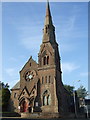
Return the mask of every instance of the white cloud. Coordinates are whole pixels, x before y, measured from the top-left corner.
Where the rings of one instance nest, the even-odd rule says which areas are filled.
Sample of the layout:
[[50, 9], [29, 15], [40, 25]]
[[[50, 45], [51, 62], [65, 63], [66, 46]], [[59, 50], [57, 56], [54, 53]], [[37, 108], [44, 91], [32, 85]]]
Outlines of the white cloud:
[[34, 50], [38, 48], [39, 45], [40, 47], [41, 37], [42, 36], [35, 36], [31, 37], [25, 37], [21, 39], [20, 44], [22, 45], [27, 49]]
[[69, 43], [71, 44], [66, 43], [68, 44], [64, 43], [62, 43], [59, 49], [61, 50], [61, 54], [63, 52], [69, 52], [75, 50], [73, 49], [77, 49], [72, 45], [74, 44]]
[[67, 29], [64, 29], [69, 32], [69, 31], [73, 30], [75, 24], [76, 16], [73, 16], [69, 18], [65, 26]]
[[70, 16], [63, 22], [61, 28], [62, 26], [61, 32], [61, 36], [62, 38], [65, 37], [71, 36], [71, 34], [75, 28], [75, 26], [76, 16], [74, 15], [75, 16]]
[[5, 70], [8, 75], [12, 77], [15, 73], [15, 69], [13, 68], [8, 68]]
[[18, 60], [16, 58], [12, 57], [10, 57], [10, 61], [16, 62]]
[[23, 46], [23, 47], [32, 51], [33, 50], [37, 50], [37, 47], [39, 50], [38, 45], [39, 47], [42, 41], [42, 36], [41, 25], [39, 24], [36, 25], [32, 23], [34, 25], [32, 26], [29, 24], [21, 25], [17, 27], [17, 31], [18, 30], [20, 34], [19, 35], [19, 44]]
[[6, 68], [5, 71], [8, 75], [8, 76], [13, 77], [15, 77], [19, 75], [18, 69], [14, 68]]
[[62, 63], [62, 71], [65, 73], [69, 72], [67, 73], [69, 73], [81, 67], [79, 66], [74, 63], [70, 63], [66, 62], [67, 63]]
[[[60, 28], [60, 35], [61, 33], [60, 37], [62, 41], [63, 39], [66, 41], [72, 40], [70, 39], [73, 38], [71, 39], [75, 38], [73, 39], [78, 38], [76, 39], [81, 38], [87, 37], [88, 39], [88, 28], [87, 30], [88, 23], [86, 23], [86, 28], [83, 28], [82, 22], [78, 24], [77, 25], [78, 21], [83, 13], [82, 12], [82, 8], [79, 7], [81, 6], [74, 6], [72, 10], [70, 11], [70, 15], [67, 16], [69, 17], [65, 17], [63, 18], [61, 24], [59, 21], [60, 25], [61, 26], [57, 26], [58, 28], [59, 30]], [[86, 21], [87, 19], [87, 13], [85, 19]], [[59, 36], [59, 33], [58, 34]]]
[[79, 76], [86, 77], [90, 76], [90, 72], [83, 72], [79, 74], [81, 75]]

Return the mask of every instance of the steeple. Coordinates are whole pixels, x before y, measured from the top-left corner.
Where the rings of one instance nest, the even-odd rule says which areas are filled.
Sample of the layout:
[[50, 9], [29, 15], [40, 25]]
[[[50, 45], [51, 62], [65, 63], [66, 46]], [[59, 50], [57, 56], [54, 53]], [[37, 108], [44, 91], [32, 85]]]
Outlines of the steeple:
[[45, 43], [50, 42], [51, 44], [56, 43], [55, 36], [55, 27], [53, 25], [52, 18], [50, 10], [49, 1], [47, 1], [46, 9], [46, 13], [44, 26], [43, 33], [43, 43]]
[[52, 24], [52, 19], [50, 10], [49, 1], [47, 0], [47, 1], [46, 14], [45, 21], [45, 25], [49, 25]]
[[55, 28], [52, 21], [52, 18], [50, 10], [49, 2], [47, 0], [46, 11], [45, 22], [43, 30], [43, 36], [42, 43], [40, 47], [40, 50], [38, 56], [38, 64], [39, 62], [38, 66], [41, 67], [40, 70], [41, 68], [42, 70], [42, 67], [45, 67], [46, 70], [46, 66], [51, 67], [51, 68], [56, 66], [56, 68], [59, 72], [60, 70], [60, 58], [59, 54], [58, 45], [56, 41], [55, 34]]

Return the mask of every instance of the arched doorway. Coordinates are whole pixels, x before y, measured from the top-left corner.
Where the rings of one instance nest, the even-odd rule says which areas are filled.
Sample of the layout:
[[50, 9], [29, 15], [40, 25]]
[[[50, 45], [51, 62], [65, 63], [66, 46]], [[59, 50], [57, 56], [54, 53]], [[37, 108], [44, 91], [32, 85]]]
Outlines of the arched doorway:
[[20, 112], [28, 112], [28, 104], [24, 99], [21, 103], [20, 108]]
[[28, 105], [27, 104], [25, 100], [23, 103], [23, 112], [27, 112]]

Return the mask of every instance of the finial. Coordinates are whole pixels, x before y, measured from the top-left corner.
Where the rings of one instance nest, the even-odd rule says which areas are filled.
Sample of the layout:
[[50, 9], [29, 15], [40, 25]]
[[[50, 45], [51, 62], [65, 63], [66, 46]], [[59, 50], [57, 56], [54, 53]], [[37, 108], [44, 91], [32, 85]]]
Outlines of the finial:
[[47, 16], [51, 16], [49, 3], [49, 0], [47, 0], [47, 5], [46, 12], [46, 16], [49, 15]]
[[32, 59], [32, 56], [30, 56], [30, 59]]
[[49, 0], [47, 0], [47, 3], [49, 3]]

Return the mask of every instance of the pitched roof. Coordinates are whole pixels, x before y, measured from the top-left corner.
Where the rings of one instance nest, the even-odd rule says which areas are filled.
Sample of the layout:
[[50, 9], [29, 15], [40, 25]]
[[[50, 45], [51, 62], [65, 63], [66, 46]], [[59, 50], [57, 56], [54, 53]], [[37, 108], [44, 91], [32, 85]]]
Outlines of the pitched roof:
[[32, 58], [32, 57], [31, 55], [28, 61], [27, 61], [20, 71], [20, 72], [24, 69], [26, 65], [30, 60], [34, 61], [34, 64], [35, 62], [37, 66], [38, 65], [36, 61]]
[[19, 80], [11, 90], [14, 89], [19, 89], [20, 87], [20, 82]]

